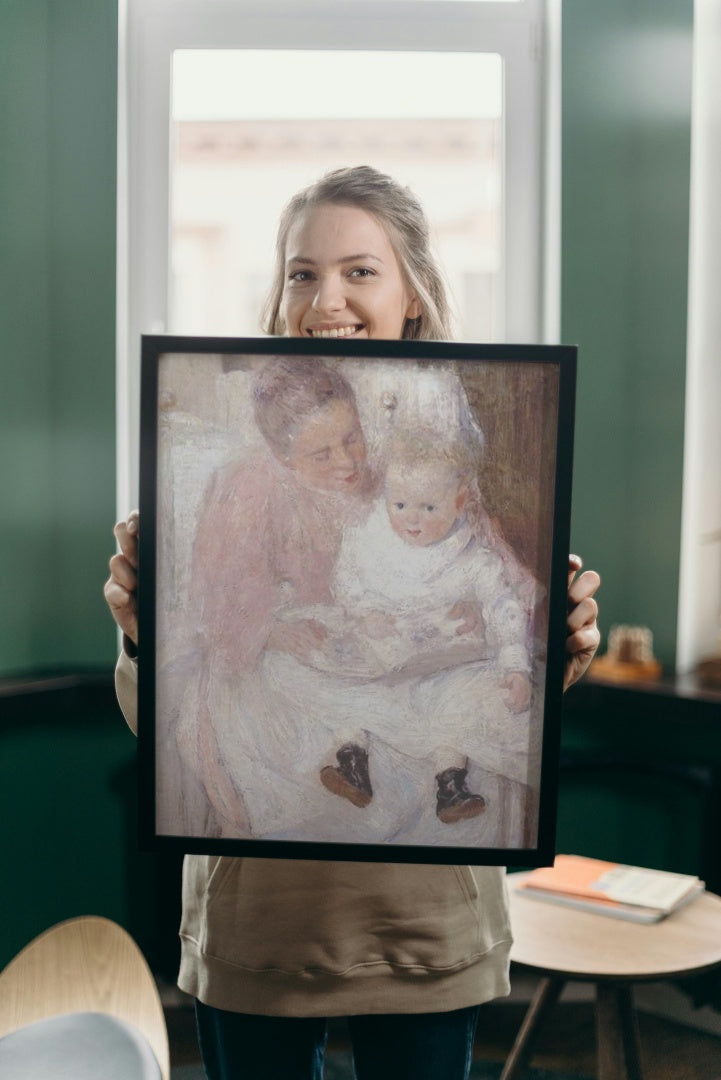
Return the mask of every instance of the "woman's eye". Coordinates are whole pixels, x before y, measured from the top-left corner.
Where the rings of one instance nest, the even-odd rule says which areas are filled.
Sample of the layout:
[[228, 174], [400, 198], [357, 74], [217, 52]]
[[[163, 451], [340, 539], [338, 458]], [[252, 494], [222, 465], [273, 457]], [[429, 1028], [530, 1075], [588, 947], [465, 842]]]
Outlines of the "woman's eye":
[[351, 270], [349, 276], [357, 278], [365, 278], [369, 277], [374, 276], [374, 272], [372, 269], [365, 267], [358, 267]]
[[307, 270], [297, 270], [289, 274], [289, 281], [299, 283], [304, 283], [311, 280], [311, 273]]
[[435, 506], [432, 504], [428, 504], [425, 508], [427, 512], [431, 513], [435, 510]]
[[394, 505], [397, 510], [403, 510], [405, 505], [403, 502], [396, 502]]

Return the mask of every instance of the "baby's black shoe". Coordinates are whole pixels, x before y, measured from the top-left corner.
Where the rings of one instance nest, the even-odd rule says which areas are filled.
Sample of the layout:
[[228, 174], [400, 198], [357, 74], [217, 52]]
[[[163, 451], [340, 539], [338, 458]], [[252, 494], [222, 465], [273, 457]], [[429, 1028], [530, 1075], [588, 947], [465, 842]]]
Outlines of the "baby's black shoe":
[[337, 751], [336, 756], [339, 763], [337, 767], [325, 766], [320, 773], [321, 782], [329, 791], [348, 800], [358, 807], [363, 808], [369, 804], [373, 795], [368, 766], [368, 752], [356, 744], [346, 743]]
[[438, 817], [443, 823], [450, 824], [477, 816], [484, 811], [486, 803], [483, 797], [470, 791], [466, 784], [467, 770], [459, 768], [449, 768], [436, 775], [436, 779], [438, 787], [436, 813]]

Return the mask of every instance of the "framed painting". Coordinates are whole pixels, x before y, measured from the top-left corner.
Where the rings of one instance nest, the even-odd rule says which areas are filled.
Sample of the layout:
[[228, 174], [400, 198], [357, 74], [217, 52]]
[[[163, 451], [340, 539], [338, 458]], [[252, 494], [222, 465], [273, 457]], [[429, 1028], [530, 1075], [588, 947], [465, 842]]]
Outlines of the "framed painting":
[[572, 347], [267, 338], [235, 339], [144, 337], [142, 351], [139, 595], [139, 750], [141, 770], [141, 839], [145, 847], [268, 857], [530, 866], [553, 859], [565, 636], [576, 352]]

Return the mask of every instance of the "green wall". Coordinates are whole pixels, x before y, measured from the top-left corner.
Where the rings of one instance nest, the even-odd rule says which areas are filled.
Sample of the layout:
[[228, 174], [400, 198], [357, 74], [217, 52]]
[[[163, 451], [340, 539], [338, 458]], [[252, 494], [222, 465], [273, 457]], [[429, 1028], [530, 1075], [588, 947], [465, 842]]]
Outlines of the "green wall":
[[154, 861], [140, 856], [127, 822], [135, 807], [135, 741], [120, 718], [110, 679], [117, 638], [102, 596], [115, 514], [115, 215], [117, 28], [117, 0], [0, 0], [0, 567], [0, 677], [60, 669], [105, 671], [103, 684], [54, 692], [36, 684], [25, 694], [0, 685], [0, 812], [6, 885], [1, 901], [0, 966], [47, 925], [76, 914], [97, 913], [118, 920], [148, 945], [142, 905], [152, 905]]
[[563, 6], [562, 341], [579, 344], [579, 378], [572, 545], [602, 574], [601, 627], [605, 633], [613, 623], [645, 624], [653, 629], [657, 656], [672, 668], [675, 654], [682, 473], [688, 238], [692, 18], [693, 0], [568, 0]]
[[3, 568], [0, 602], [0, 675], [58, 667], [84, 668], [112, 663], [116, 637], [102, 600], [102, 583], [113, 544], [115, 412], [115, 217], [117, 0], [0, 0], [0, 387], [0, 564]]

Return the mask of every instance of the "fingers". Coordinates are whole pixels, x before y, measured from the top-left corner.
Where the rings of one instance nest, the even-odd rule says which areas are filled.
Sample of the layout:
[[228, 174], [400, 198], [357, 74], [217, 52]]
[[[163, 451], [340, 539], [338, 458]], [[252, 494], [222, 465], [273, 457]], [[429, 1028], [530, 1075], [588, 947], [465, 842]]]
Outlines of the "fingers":
[[129, 514], [127, 519], [116, 524], [113, 531], [121, 552], [132, 566], [137, 568], [138, 560], [138, 550], [139, 516], [138, 511], [134, 511]]
[[[568, 637], [567, 648], [570, 652], [581, 651], [592, 644], [591, 640], [598, 636], [596, 622], [598, 615], [598, 605], [594, 597], [601, 583], [600, 576], [594, 571], [586, 571], [575, 579], [575, 574], [582, 564], [578, 556], [569, 556], [569, 580], [567, 626]], [[589, 634], [582, 638], [583, 644], [578, 645], [575, 635], [584, 630], [589, 630]]]
[[136, 605], [134, 596], [110, 578], [104, 586], [104, 596], [113, 615], [123, 631], [128, 633], [127, 626], [132, 624], [136, 617]]
[[569, 572], [569, 588], [568, 592], [569, 602], [569, 608], [579, 604], [588, 598], [593, 597], [601, 584], [601, 578], [597, 572], [589, 570], [584, 572], [577, 578], [573, 581]]
[[138, 637], [137, 604], [135, 594], [130, 592], [111, 577], [104, 585], [104, 596], [115, 621], [122, 631], [137, 645]]
[[587, 595], [572, 606], [568, 612], [566, 621], [567, 627], [567, 632], [571, 634], [587, 626], [591, 626], [595, 625], [598, 615], [599, 608], [597, 603], [592, 595]]
[[567, 632], [566, 645], [567, 659], [564, 683], [564, 690], [576, 682], [587, 670], [600, 644], [600, 633], [597, 625], [598, 605], [594, 597], [601, 583], [600, 576], [594, 571], [586, 571], [575, 577], [582, 567], [582, 560], [577, 556], [570, 555], [569, 559]]
[[580, 556], [573, 554], [569, 554], [568, 583], [568, 587], [570, 588], [573, 582], [575, 576], [582, 568], [583, 562]]
[[600, 641], [600, 635], [596, 628], [589, 628], [567, 639], [567, 646], [568, 650], [564, 675], [563, 689], [566, 690], [583, 676], [590, 666]]
[[600, 632], [596, 623], [597, 607], [595, 599], [588, 597], [569, 613], [567, 621], [568, 631], [566, 641], [566, 650], [567, 656], [564, 680], [564, 690], [575, 683], [588, 669], [600, 643]]
[[136, 569], [137, 563], [133, 563], [123, 554], [114, 554], [109, 561], [110, 580], [115, 582], [131, 593], [136, 591], [138, 578]]
[[137, 645], [138, 637], [137, 606], [136, 594], [137, 590], [138, 544], [139, 516], [137, 511], [133, 511], [126, 520], [117, 523], [113, 531], [121, 551], [113, 555], [109, 561], [110, 576], [104, 586], [104, 596], [114, 619], [122, 631]]
[[590, 662], [600, 643], [600, 631], [595, 623], [585, 626], [578, 630], [568, 635], [566, 639], [566, 651], [570, 656], [574, 656], [578, 654], [584, 655], [588, 654]]

